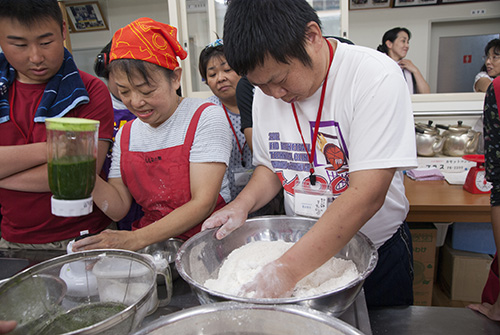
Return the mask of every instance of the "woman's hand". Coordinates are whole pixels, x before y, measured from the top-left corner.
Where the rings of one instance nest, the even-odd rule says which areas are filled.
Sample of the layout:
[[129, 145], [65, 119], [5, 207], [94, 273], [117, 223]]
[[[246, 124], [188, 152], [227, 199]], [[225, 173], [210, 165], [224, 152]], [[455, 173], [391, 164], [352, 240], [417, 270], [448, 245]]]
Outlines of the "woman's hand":
[[399, 66], [403, 69], [405, 69], [413, 73], [419, 72], [418, 68], [414, 65], [412, 61], [408, 59], [403, 59], [398, 62]]
[[202, 231], [208, 229], [220, 227], [216, 234], [216, 239], [222, 239], [238, 228], [244, 224], [248, 216], [246, 211], [237, 205], [238, 204], [234, 201], [212, 214], [209, 218], [205, 220], [202, 226]]
[[403, 69], [405, 69], [412, 73], [416, 83], [415, 92], [415, 93], [426, 94], [430, 93], [430, 87], [429, 85], [418, 68], [414, 65], [412, 61], [408, 59], [403, 59], [398, 62], [399, 66]]
[[296, 284], [296, 282], [291, 274], [279, 260], [276, 260], [264, 266], [254, 278], [252, 281], [244, 285], [241, 290], [239, 295], [254, 298], [283, 298], [290, 297]]
[[132, 231], [118, 230], [113, 230], [107, 229], [97, 235], [90, 236], [75, 242], [73, 245], [73, 251], [75, 252], [87, 250], [100, 249], [122, 249], [135, 251], [143, 247], [139, 245], [137, 239]]

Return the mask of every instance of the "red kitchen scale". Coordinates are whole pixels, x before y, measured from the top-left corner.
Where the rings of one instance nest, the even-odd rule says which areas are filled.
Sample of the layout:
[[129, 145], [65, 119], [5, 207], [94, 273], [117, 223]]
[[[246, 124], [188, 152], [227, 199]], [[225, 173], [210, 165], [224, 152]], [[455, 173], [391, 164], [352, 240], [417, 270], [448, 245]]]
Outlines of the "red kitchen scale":
[[474, 194], [479, 194], [490, 193], [492, 187], [491, 183], [486, 180], [485, 175], [485, 166], [484, 168], [485, 159], [484, 155], [478, 154], [471, 155], [466, 155], [462, 156], [463, 159], [477, 163], [477, 165], [471, 168], [467, 175], [463, 188], [467, 191]]

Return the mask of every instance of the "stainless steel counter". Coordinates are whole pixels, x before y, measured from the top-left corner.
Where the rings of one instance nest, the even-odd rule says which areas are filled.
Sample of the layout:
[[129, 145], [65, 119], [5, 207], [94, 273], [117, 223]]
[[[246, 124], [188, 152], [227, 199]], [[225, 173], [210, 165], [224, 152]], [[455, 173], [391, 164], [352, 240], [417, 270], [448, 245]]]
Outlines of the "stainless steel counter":
[[8, 278], [21, 271], [29, 267], [41, 262], [66, 254], [66, 251], [48, 250], [26, 250], [4, 249], [0, 249], [0, 280]]
[[500, 334], [500, 322], [491, 321], [483, 315], [466, 308], [446, 307], [410, 306], [398, 308], [398, 307], [370, 309], [369, 316], [373, 335], [384, 334], [400, 334], [411, 335], [415, 334], [436, 335], [448, 334], [459, 335], [468, 335], [477, 334], [486, 335], [493, 334], [497, 335]]

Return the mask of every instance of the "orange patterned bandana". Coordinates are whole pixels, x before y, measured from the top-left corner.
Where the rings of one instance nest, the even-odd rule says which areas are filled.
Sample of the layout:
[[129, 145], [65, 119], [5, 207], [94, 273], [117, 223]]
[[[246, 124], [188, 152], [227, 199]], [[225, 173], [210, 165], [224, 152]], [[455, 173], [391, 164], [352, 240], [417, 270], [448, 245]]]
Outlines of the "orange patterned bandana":
[[110, 61], [117, 59], [136, 59], [148, 62], [173, 70], [180, 65], [176, 58], [185, 59], [187, 55], [186, 51], [182, 48], [176, 37], [177, 33], [177, 29], [173, 26], [155, 21], [149, 18], [141, 18], [120, 29], [114, 34], [113, 41], [110, 53]]

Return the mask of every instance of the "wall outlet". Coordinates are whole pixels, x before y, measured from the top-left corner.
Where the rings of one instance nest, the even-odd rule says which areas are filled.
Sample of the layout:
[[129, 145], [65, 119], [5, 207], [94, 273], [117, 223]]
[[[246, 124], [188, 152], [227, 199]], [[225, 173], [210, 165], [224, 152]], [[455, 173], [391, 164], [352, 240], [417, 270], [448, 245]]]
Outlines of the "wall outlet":
[[471, 15], [482, 15], [486, 14], [486, 10], [484, 9], [474, 9], [476, 10], [471, 10]]

